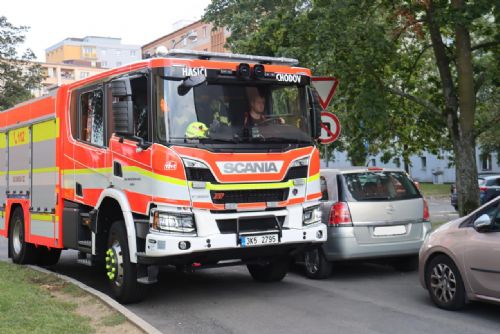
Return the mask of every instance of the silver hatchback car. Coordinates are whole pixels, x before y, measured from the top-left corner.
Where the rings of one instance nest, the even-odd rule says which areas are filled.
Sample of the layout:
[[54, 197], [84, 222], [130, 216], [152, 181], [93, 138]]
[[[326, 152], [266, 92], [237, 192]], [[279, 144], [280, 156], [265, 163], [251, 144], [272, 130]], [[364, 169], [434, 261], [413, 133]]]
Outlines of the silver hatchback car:
[[454, 220], [443, 225], [433, 232], [425, 241], [420, 252], [419, 276], [422, 286], [427, 289], [432, 300], [438, 307], [451, 310], [461, 309], [468, 300], [478, 300], [492, 302], [500, 304], [500, 197], [498, 197], [467, 216]]
[[418, 253], [424, 239], [431, 230], [427, 205], [420, 192], [404, 171], [397, 169], [370, 167], [352, 167], [339, 169], [322, 169], [320, 173], [323, 197], [321, 206], [323, 221], [328, 227], [328, 238], [321, 248], [306, 252], [303, 259], [306, 275], [310, 278], [321, 279], [329, 276], [334, 262], [349, 260], [387, 259], [398, 269], [404, 271], [416, 270], [418, 266]]

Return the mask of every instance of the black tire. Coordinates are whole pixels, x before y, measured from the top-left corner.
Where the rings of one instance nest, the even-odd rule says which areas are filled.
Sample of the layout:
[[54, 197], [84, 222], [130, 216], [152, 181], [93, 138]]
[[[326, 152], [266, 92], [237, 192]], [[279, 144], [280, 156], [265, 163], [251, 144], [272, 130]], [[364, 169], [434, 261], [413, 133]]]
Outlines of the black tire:
[[408, 256], [395, 259], [392, 264], [394, 268], [398, 271], [403, 272], [410, 272], [418, 270], [418, 266], [419, 260], [418, 255], [414, 255], [412, 256]]
[[248, 264], [247, 267], [249, 272], [254, 280], [258, 282], [277, 282], [283, 280], [287, 273], [289, 268], [290, 263], [290, 259], [287, 257], [274, 260], [266, 264]]
[[25, 242], [25, 232], [24, 215], [22, 210], [20, 207], [16, 207], [13, 212], [9, 224], [9, 238], [8, 242], [9, 252], [12, 258], [12, 261], [17, 264], [35, 264], [38, 258], [38, 252], [35, 246], [32, 244]]
[[308, 278], [315, 279], [326, 279], [331, 275], [333, 264], [327, 260], [322, 249], [318, 248], [313, 250], [307, 251], [304, 254], [304, 266], [305, 274]]
[[110, 287], [116, 300], [123, 304], [135, 303], [143, 299], [145, 292], [145, 286], [137, 282], [137, 264], [130, 262], [129, 252], [126, 229], [123, 221], [115, 221], [111, 226], [108, 237], [106, 256], [106, 270]]
[[463, 281], [459, 271], [455, 264], [448, 256], [442, 255], [438, 255], [429, 262], [426, 266], [425, 275], [425, 279], [428, 291], [432, 301], [440, 308], [448, 310], [457, 310], [464, 307], [466, 302], [466, 295]]
[[60, 258], [61, 253], [61, 249], [49, 249], [46, 247], [42, 246], [37, 249], [39, 254], [38, 255], [37, 264], [40, 266], [51, 266], [57, 264]]

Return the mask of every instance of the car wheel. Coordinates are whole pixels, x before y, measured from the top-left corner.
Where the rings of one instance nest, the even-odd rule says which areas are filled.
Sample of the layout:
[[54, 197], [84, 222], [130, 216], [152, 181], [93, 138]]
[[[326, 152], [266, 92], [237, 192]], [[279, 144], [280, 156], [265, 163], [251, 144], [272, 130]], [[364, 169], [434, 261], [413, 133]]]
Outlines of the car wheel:
[[33, 264], [37, 261], [38, 255], [36, 247], [32, 244], [25, 242], [25, 227], [23, 210], [19, 207], [16, 207], [13, 212], [10, 220], [9, 227], [9, 236], [8, 245], [11, 256], [14, 263], [19, 264]]
[[37, 264], [41, 266], [51, 266], [57, 264], [60, 258], [61, 253], [61, 249], [49, 249], [43, 246], [38, 248], [39, 255], [37, 260]]
[[438, 307], [449, 310], [457, 310], [463, 308], [465, 304], [465, 288], [459, 271], [454, 262], [447, 256], [440, 255], [431, 260], [431, 261], [426, 267], [425, 277], [427, 286], [431, 299]]
[[114, 296], [120, 303], [125, 304], [137, 302], [143, 299], [145, 286], [137, 282], [137, 264], [130, 262], [129, 251], [128, 246], [126, 229], [123, 221], [115, 221], [112, 225], [109, 232], [108, 243], [105, 259], [106, 271], [110, 286]]
[[283, 280], [287, 273], [289, 268], [290, 263], [290, 259], [287, 257], [275, 260], [265, 264], [248, 264], [247, 267], [249, 272], [254, 280], [260, 282], [277, 282]]
[[394, 260], [393, 265], [394, 268], [399, 271], [403, 272], [407, 272], [416, 271], [418, 268], [418, 264], [419, 260], [418, 255], [414, 255], [412, 256], [408, 256], [400, 258]]
[[327, 260], [322, 250], [318, 248], [316, 249], [305, 252], [304, 257], [305, 269], [305, 273], [308, 278], [315, 279], [323, 279], [327, 278], [331, 275], [332, 269], [332, 263]]

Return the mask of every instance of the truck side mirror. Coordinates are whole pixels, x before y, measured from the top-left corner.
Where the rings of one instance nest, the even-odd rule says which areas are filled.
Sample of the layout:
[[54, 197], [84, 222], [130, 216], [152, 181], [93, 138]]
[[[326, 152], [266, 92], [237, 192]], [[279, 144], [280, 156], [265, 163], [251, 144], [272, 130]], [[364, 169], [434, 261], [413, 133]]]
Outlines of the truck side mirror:
[[121, 79], [115, 80], [110, 83], [112, 98], [112, 108], [115, 132], [129, 134], [134, 135], [133, 103], [132, 100], [132, 92], [129, 78], [125, 79]]
[[322, 108], [319, 102], [319, 97], [317, 92], [315, 88], [310, 85], [308, 89], [309, 95], [310, 110], [311, 128], [311, 134], [313, 139], [318, 140], [321, 135], [321, 116]]
[[206, 77], [202, 75], [197, 75], [199, 76], [191, 76], [185, 79], [178, 87], [178, 92], [179, 96], [183, 96], [187, 94], [193, 87], [197, 87], [206, 82]]

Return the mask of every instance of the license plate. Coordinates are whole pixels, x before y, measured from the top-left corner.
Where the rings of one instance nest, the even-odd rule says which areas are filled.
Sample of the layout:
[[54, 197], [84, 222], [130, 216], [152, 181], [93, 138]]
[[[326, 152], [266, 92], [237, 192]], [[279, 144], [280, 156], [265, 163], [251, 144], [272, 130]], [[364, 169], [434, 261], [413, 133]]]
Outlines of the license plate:
[[278, 239], [278, 235], [276, 234], [265, 234], [267, 235], [248, 236], [244, 236], [240, 237], [241, 245], [243, 247], [249, 247], [263, 245], [271, 244], [275, 244], [279, 242]]
[[373, 233], [374, 236], [384, 236], [399, 235], [406, 234], [406, 226], [404, 225], [399, 225], [395, 226], [387, 226], [375, 227]]

